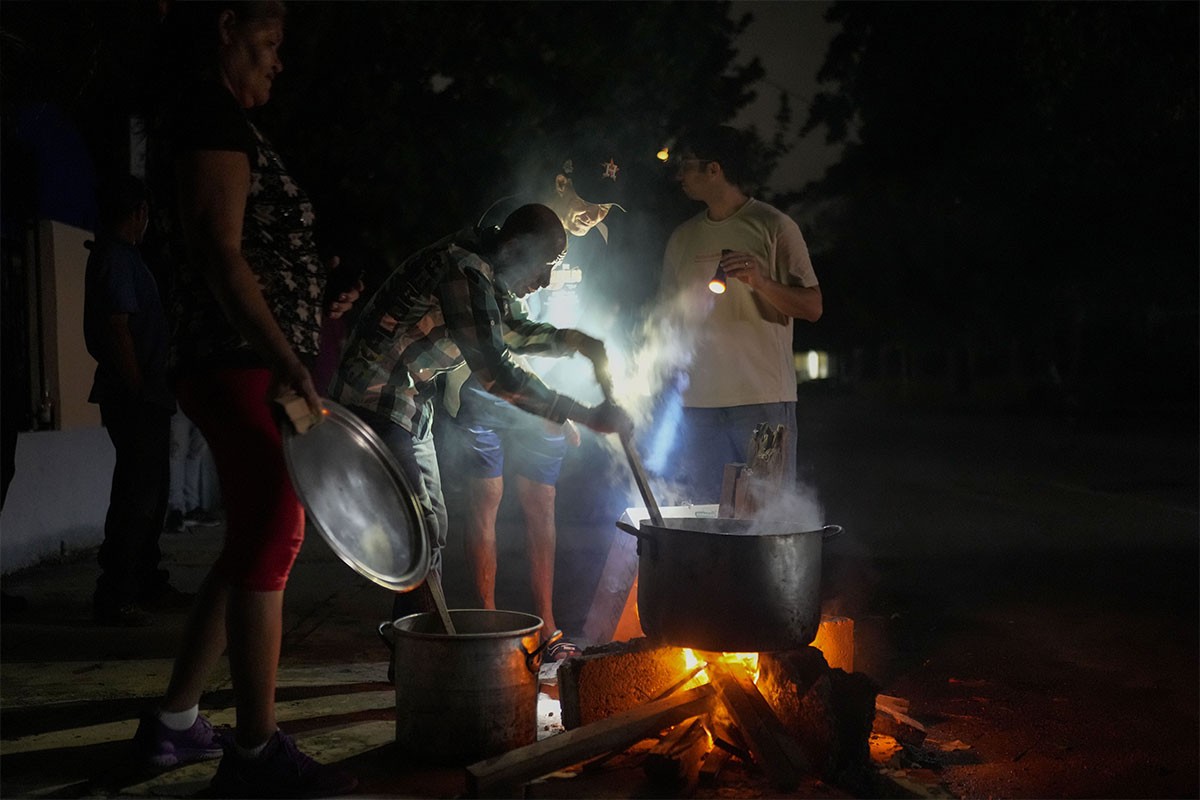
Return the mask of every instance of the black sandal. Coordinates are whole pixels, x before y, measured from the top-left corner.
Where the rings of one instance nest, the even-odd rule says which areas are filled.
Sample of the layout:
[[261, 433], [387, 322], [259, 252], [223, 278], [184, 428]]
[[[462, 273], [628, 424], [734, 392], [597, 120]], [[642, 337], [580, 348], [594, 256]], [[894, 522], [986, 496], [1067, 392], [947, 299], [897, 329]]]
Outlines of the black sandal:
[[577, 656], [582, 654], [583, 650], [580, 646], [564, 638], [560, 638], [550, 643], [545, 647], [544, 654], [544, 659], [548, 661], [561, 661], [571, 657]]

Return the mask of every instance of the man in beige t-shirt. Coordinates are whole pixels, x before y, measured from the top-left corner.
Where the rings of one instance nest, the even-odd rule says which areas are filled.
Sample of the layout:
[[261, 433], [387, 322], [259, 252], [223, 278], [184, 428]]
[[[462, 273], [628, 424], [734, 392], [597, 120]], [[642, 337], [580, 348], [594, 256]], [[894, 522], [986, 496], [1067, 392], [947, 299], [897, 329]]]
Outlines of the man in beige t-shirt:
[[[686, 486], [693, 503], [718, 503], [724, 464], [746, 461], [746, 447], [758, 423], [782, 424], [787, 429], [789, 480], [794, 480], [796, 459], [796, 383], [793, 354], [793, 318], [815, 323], [822, 315], [822, 296], [803, 236], [795, 222], [776, 208], [750, 197], [745, 190], [747, 135], [723, 126], [696, 133], [681, 144], [676, 177], [687, 197], [705, 203], [705, 210], [678, 226], [669, 239], [664, 257], [663, 296], [671, 301], [692, 337], [693, 352], [682, 394], [683, 415], [676, 478]], [[725, 292], [716, 295], [708, 287], [719, 265], [725, 274]]]

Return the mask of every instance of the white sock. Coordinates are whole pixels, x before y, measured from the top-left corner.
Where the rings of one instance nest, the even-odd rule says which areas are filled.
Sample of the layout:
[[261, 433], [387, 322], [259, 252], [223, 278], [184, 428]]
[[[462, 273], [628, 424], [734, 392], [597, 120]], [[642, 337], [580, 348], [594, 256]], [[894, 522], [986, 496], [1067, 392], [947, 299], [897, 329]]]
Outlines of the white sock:
[[160, 708], [157, 712], [157, 716], [160, 722], [170, 729], [176, 731], [181, 731], [188, 730], [195, 722], [198, 716], [198, 704], [184, 711], [174, 712], [167, 711]]

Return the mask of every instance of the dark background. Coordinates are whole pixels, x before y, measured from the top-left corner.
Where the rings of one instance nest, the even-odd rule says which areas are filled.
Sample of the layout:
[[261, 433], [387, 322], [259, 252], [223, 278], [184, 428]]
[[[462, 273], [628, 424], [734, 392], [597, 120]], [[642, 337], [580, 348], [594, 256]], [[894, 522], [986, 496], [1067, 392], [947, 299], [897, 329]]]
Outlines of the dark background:
[[[847, 528], [825, 548], [824, 607], [856, 619], [857, 669], [879, 680], [886, 694], [907, 698], [934, 740], [968, 742], [973, 761], [950, 762], [937, 774], [960, 797], [1196, 797], [1198, 224], [1197, 3], [836, 3], [817, 94], [778, 94], [801, 82], [765, 74], [739, 50], [746, 22], [726, 3], [293, 3], [273, 102], [256, 114], [317, 203], [322, 242], [375, 277], [407, 252], [469, 222], [519, 183], [526, 166], [556, 139], [598, 128], [638, 156], [636, 203], [612, 225], [628, 280], [646, 301], [652, 296], [667, 232], [695, 210], [653, 158], [686, 125], [736, 120], [757, 92], [778, 105], [777, 125], [760, 128], [762, 169], [803, 131], [838, 148], [841, 158], [821, 180], [802, 187], [764, 185], [758, 194], [796, 215], [812, 251], [827, 310], [818, 325], [797, 325], [796, 348], [829, 351], [831, 378], [801, 385], [801, 478], [815, 486], [829, 520]], [[129, 120], [154, 82], [158, 3], [7, 3], [0, 4], [0, 109], [3, 113], [4, 364], [0, 374], [7, 400], [26, 313], [14, 238], [38, 214], [87, 227], [96, 178], [128, 167]], [[373, 621], [391, 608], [391, 598], [339, 562], [313, 535], [290, 585], [285, 653], [297, 664], [382, 661]], [[91, 558], [65, 583], [38, 569], [16, 579], [32, 599], [29, 623], [4, 622], [5, 660], [64, 661], [74, 688], [80, 659], [127, 658], [141, 677], [145, 659], [174, 653], [176, 630], [167, 624], [134, 638], [87, 626]], [[611, 509], [598, 509], [596, 459], [569, 458], [560, 485], [557, 602], [560, 623], [576, 634], [614, 537]], [[4, 774], [13, 787], [83, 779], [109, 768], [117, 741], [81, 750], [72, 729], [67, 744], [31, 758], [5, 756]], [[502, 608], [529, 607], [518, 521], [509, 508], [501, 567]], [[174, 574], [198, 583], [219, 544], [219, 531], [170, 539]], [[127, 702], [68, 707], [71, 722], [125, 719]], [[445, 573], [453, 605], [464, 603], [467, 575], [455, 544]], [[4, 729], [54, 716], [13, 703]], [[70, 658], [62, 658], [64, 620], [72, 629]], [[394, 778], [391, 751], [375, 772]]]
[[[254, 113], [316, 201], [322, 246], [367, 269], [369, 285], [408, 252], [476, 219], [493, 200], [517, 189], [531, 162], [559, 149], [554, 143], [599, 134], [626, 152], [635, 202], [613, 226], [627, 281], [643, 304], [653, 295], [665, 236], [697, 207], [685, 200], [653, 155], [689, 126], [731, 121], [759, 94], [779, 98], [775, 124], [759, 131], [761, 177], [799, 133], [827, 139], [842, 151], [823, 179], [782, 194], [761, 185], [757, 194], [796, 215], [812, 249], [828, 310], [818, 326], [797, 326], [797, 348], [829, 350], [835, 357], [831, 385], [883, 385], [890, 392], [944, 403], [1120, 422], [1132, 415], [1196, 428], [1198, 346], [1197, 289], [1197, 5], [1193, 3], [834, 3], [826, 17], [835, 28], [812, 100], [779, 90], [793, 81], [765, 75], [759, 60], [739, 53], [739, 36], [751, 20], [725, 3], [343, 3], [293, 2], [282, 56], [285, 67], [270, 104]], [[45, 173], [67, 158], [29, 130], [27, 117], [61, 115], [83, 140], [97, 179], [129, 167], [129, 116], [143, 110], [161, 72], [155, 45], [164, 4], [152, 2], [59, 3], [7, 2], [3, 11], [3, 205], [6, 223], [63, 206], [87, 223], [87, 200], [61, 197], [91, 188], [81, 169], [69, 189], [47, 188]]]

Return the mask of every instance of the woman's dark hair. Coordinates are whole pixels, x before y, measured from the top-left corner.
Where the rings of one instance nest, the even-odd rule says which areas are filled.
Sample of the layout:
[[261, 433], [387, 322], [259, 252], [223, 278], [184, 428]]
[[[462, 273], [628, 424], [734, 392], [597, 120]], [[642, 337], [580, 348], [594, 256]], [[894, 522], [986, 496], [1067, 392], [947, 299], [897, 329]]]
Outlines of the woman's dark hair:
[[250, 22], [286, 18], [286, 7], [281, 0], [173, 0], [163, 20], [162, 53], [165, 67], [187, 72], [201, 71], [211, 67], [217, 46], [217, 22], [224, 11], [232, 11], [240, 22]]
[[153, 65], [140, 102], [142, 113], [150, 119], [156, 118], [162, 106], [178, 95], [180, 88], [204, 77], [215, 69], [218, 44], [218, 20], [225, 11], [232, 11], [239, 21], [251, 22], [286, 18], [286, 8], [281, 0], [247, 0], [240, 2], [229, 0], [172, 0], [161, 20], [154, 48]]

